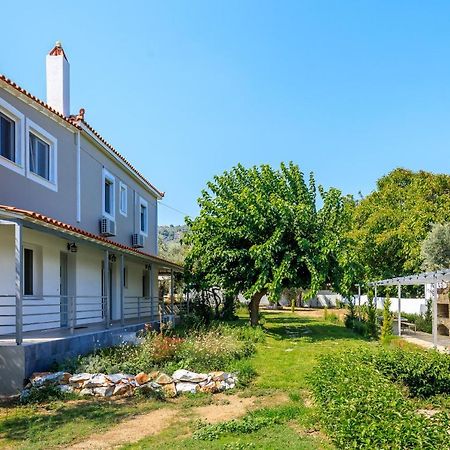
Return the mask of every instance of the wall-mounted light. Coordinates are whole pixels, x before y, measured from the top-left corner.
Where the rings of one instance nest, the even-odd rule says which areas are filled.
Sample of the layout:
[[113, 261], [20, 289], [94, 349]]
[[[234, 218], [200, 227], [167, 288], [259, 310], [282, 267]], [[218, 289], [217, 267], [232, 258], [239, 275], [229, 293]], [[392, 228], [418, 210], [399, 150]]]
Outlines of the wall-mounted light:
[[109, 261], [113, 263], [116, 262], [116, 258], [117, 259], [115, 254], [110, 254], [109, 257]]
[[76, 244], [72, 242], [73, 243], [67, 243], [67, 249], [69, 252], [76, 253], [77, 251], [77, 246]]
[[147, 270], [151, 270], [151, 264], [145, 264], [145, 269]]

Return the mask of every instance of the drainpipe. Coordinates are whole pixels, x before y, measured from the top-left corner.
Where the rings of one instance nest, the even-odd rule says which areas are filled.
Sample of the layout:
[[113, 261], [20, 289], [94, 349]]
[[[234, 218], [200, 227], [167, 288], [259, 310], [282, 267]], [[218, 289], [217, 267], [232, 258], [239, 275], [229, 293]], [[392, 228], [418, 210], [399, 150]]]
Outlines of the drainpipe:
[[21, 346], [23, 339], [23, 268], [23, 230], [22, 223], [20, 221], [14, 225], [15, 231], [15, 301], [16, 329], [16, 344]]
[[82, 132], [78, 131], [76, 140], [77, 140], [76, 156], [77, 160], [76, 165], [76, 186], [77, 192], [76, 190], [77, 200], [77, 210], [76, 219], [78, 223], [81, 222], [81, 133]]

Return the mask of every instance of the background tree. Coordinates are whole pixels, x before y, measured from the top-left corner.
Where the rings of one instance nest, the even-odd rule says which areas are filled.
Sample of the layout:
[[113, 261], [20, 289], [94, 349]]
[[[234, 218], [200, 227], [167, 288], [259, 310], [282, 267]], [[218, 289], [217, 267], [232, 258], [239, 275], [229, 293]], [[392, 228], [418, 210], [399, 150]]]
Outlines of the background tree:
[[389, 278], [419, 272], [422, 266], [421, 244], [430, 229], [432, 223], [446, 221], [450, 207], [450, 176], [425, 172], [421, 171], [416, 173], [405, 169], [396, 169], [378, 180], [376, 190], [358, 202], [354, 209], [351, 236], [354, 244], [358, 263], [362, 264], [366, 276], [369, 280]]
[[268, 294], [273, 301], [277, 301], [284, 288], [310, 289], [314, 293], [333, 277], [333, 266], [338, 259], [340, 243], [339, 236], [340, 213], [345, 205], [338, 189], [319, 190], [323, 206], [319, 210], [315, 207], [317, 191], [313, 175], [305, 182], [303, 174], [295, 164], [282, 164], [277, 171], [266, 165], [246, 169], [241, 164], [210, 181], [198, 201], [200, 208], [199, 217], [187, 220], [189, 231], [185, 239], [190, 247], [185, 266], [187, 280], [194, 286], [219, 286], [231, 294], [241, 293], [250, 300], [249, 309], [252, 326], [257, 323], [259, 303], [263, 295]]
[[435, 270], [450, 267], [450, 223], [444, 224], [434, 224], [431, 230], [422, 243], [421, 248], [421, 253], [423, 260], [423, 265], [426, 270]]

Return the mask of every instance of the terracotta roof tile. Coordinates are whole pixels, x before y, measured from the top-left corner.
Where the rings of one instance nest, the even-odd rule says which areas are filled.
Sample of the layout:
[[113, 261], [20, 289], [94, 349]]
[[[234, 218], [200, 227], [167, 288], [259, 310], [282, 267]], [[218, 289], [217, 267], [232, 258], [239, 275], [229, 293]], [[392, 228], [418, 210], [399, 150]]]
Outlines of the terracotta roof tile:
[[20, 214], [29, 218], [41, 221], [48, 224], [55, 226], [64, 230], [79, 234], [86, 237], [111, 245], [120, 249], [130, 251], [140, 256], [147, 257], [165, 264], [182, 269], [182, 267], [177, 264], [159, 257], [116, 242], [110, 240], [106, 238], [87, 231], [47, 216], [40, 213], [11, 206], [5, 205], [0, 205], [0, 211], [3, 211]]
[[157, 192], [163, 198], [165, 193], [159, 190], [151, 183], [122, 155], [108, 142], [90, 125], [84, 120], [84, 110], [80, 110], [80, 114], [76, 116], [65, 116], [50, 106], [46, 103], [30, 93], [2, 74], [0, 74], [0, 80], [4, 82], [51, 112], [72, 126], [81, 131], [80, 123], [82, 123], [105, 145], [132, 171], [146, 184], [153, 190]]

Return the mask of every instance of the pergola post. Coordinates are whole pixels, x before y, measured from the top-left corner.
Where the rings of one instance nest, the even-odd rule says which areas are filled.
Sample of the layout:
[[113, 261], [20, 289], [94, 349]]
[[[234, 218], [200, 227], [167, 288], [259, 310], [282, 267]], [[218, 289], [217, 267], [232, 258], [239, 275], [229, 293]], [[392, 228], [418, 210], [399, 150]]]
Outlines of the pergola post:
[[171, 269], [170, 274], [170, 294], [171, 310], [171, 314], [174, 315], [174, 273], [173, 269]]
[[434, 348], [437, 348], [438, 343], [437, 324], [438, 319], [437, 315], [437, 311], [438, 289], [438, 285], [436, 281], [434, 284], [434, 288], [432, 304], [432, 332], [433, 344]]
[[359, 283], [358, 286], [358, 316], [360, 322], [361, 320], [361, 287]]
[[378, 301], [377, 294], [377, 285], [375, 285], [374, 288], [374, 302], [375, 310], [377, 310], [377, 299]]
[[16, 336], [16, 344], [21, 346], [23, 339], [23, 233], [22, 224], [19, 222], [14, 225], [15, 231], [15, 296]]
[[104, 296], [105, 303], [104, 307], [105, 315], [105, 328], [109, 328], [110, 317], [109, 304], [110, 297], [109, 286], [110, 277], [109, 270], [109, 250], [105, 250], [104, 257]]
[[120, 310], [120, 318], [121, 326], [124, 326], [124, 291], [125, 275], [124, 270], [125, 272], [124, 256], [125, 255], [121, 254], [120, 259]]
[[401, 336], [401, 284], [399, 284], [398, 287], [398, 315], [397, 313], [398, 321], [398, 335]]

